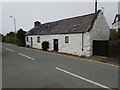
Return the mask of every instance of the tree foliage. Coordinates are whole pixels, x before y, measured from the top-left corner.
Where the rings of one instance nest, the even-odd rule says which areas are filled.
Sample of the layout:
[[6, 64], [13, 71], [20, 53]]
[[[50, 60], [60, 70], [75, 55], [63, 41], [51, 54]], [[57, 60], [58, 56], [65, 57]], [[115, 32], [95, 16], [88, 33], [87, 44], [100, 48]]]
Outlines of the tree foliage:
[[120, 41], [120, 33], [113, 29], [111, 29], [110, 32], [110, 40], [113, 41]]
[[17, 39], [18, 43], [17, 41], [18, 45], [23, 46], [25, 46], [25, 33], [27, 32], [23, 31], [23, 29], [19, 29], [16, 35], [18, 40]]
[[42, 49], [45, 51], [47, 51], [49, 47], [49, 42], [45, 41], [43, 42], [42, 43]]
[[24, 29], [19, 29], [17, 33], [15, 34], [14, 32], [10, 32], [5, 35], [7, 36], [2, 36], [2, 42], [10, 43], [15, 44], [22, 46], [25, 46], [25, 34], [26, 32], [22, 30]]

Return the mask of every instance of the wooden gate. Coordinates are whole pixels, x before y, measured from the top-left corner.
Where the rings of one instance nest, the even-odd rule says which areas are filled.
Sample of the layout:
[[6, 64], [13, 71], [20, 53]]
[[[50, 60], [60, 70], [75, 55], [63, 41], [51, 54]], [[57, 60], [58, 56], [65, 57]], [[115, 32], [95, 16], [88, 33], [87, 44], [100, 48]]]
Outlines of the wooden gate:
[[108, 40], [104, 41], [98, 40], [94, 40], [93, 43], [93, 55], [106, 56], [108, 56], [109, 45], [109, 41]]

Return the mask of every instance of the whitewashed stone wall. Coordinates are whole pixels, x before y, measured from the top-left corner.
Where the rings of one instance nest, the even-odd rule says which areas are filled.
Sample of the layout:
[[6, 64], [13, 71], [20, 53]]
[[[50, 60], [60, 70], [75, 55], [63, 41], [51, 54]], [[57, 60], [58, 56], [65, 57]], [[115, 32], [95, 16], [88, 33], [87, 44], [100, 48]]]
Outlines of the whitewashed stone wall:
[[93, 49], [93, 40], [109, 40], [110, 32], [110, 30], [106, 20], [103, 14], [101, 13], [103, 12], [100, 12], [97, 18], [91, 31], [90, 32], [86, 32], [84, 35], [85, 38], [83, 39], [85, 40], [84, 43], [84, 55], [89, 56], [90, 56], [94, 53], [92, 53]]
[[[33, 39], [33, 48], [43, 49], [42, 48], [42, 46], [41, 45], [43, 41], [48, 41], [49, 43], [49, 51], [53, 51], [54, 49], [54, 44], [53, 39], [58, 39], [58, 47], [59, 51], [57, 52], [62, 52], [76, 55], [80, 55], [82, 52], [82, 45], [81, 47], [82, 43], [82, 34], [81, 33], [77, 34], [66, 34], [52, 35], [38, 35], [26, 36], [29, 37], [29, 42], [26, 41], [26, 45], [30, 45], [30, 37], [34, 38]], [[65, 36], [69, 36], [69, 43], [65, 43]], [[37, 43], [37, 37], [40, 36], [40, 43]]]

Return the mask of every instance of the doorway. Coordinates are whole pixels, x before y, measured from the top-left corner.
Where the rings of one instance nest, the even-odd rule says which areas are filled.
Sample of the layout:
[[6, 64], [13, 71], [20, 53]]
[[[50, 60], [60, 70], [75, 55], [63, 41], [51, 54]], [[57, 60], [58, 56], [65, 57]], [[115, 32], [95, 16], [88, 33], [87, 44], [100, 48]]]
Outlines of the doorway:
[[54, 51], [58, 51], [58, 39], [54, 39]]

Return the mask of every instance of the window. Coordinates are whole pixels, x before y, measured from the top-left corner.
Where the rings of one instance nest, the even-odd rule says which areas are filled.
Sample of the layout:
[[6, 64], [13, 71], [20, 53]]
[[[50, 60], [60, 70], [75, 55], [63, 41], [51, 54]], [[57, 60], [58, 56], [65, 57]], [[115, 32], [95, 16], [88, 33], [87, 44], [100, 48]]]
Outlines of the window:
[[40, 43], [40, 37], [37, 37], [37, 43]]
[[67, 36], [65, 36], [65, 43], [69, 43], [69, 37]]
[[27, 36], [27, 42], [29, 42], [29, 38]]

